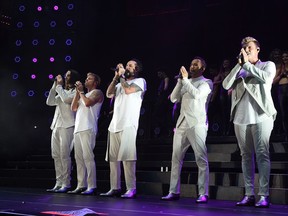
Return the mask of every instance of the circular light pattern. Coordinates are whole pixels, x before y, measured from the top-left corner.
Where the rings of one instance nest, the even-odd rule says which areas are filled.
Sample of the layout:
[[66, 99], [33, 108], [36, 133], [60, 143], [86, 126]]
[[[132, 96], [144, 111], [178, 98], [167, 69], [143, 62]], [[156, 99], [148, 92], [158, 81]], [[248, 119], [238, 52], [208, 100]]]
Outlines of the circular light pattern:
[[66, 55], [68, 56], [65, 56], [65, 60], [66, 62], [70, 62], [72, 59], [70, 55]]
[[22, 60], [21, 59], [19, 56], [16, 56], [14, 59], [15, 62], [18, 63]]
[[50, 80], [54, 78], [53, 74], [49, 74], [48, 77]]
[[12, 78], [13, 79], [15, 80], [18, 79], [19, 76], [18, 73], [13, 73]]
[[40, 26], [40, 22], [39, 21], [35, 21], [33, 24], [34, 27], [37, 28]]
[[54, 28], [55, 26], [56, 28], [56, 21], [51, 21], [50, 23], [50, 27]]
[[54, 57], [50, 57], [49, 61], [50, 59], [50, 62], [54, 62], [55, 61]]
[[33, 90], [29, 90], [27, 94], [28, 94], [29, 98], [30, 97], [34, 96], [35, 92]]
[[22, 45], [22, 41], [20, 40], [16, 40], [16, 43], [15, 41], [16, 46], [21, 46]]
[[67, 7], [68, 9], [69, 10], [73, 10], [74, 8], [74, 4], [70, 3], [70, 5], [69, 3]]
[[40, 6], [38, 6], [37, 9], [37, 11], [41, 12], [42, 11], [42, 7]]
[[23, 12], [24, 10], [25, 12], [25, 8], [26, 9], [24, 5], [20, 5], [19, 7], [19, 11]]
[[71, 27], [73, 25], [73, 21], [71, 20], [67, 20], [66, 25], [67, 23], [67, 26]]
[[51, 45], [51, 46], [55, 44], [55, 39], [50, 39], [49, 41], [49, 45]]
[[49, 94], [49, 91], [45, 91], [44, 94], [45, 97], [47, 98]]
[[32, 74], [31, 77], [31, 79], [36, 79], [36, 75], [34, 74]]
[[32, 43], [33, 46], [37, 46], [39, 43], [38, 39], [34, 39], [33, 38]]
[[59, 8], [56, 4], [53, 8], [56, 12]]
[[73, 45], [72, 44], [72, 40], [71, 39], [67, 39], [66, 41], [66, 45], [69, 46]]
[[16, 90], [12, 90], [10, 93], [11, 97], [13, 97], [17, 96], [17, 91]]
[[38, 59], [37, 58], [33, 58], [32, 61], [33, 63], [37, 63], [38, 61]]
[[23, 26], [23, 24], [20, 20], [19, 23], [18, 21], [16, 25], [17, 27], [18, 28], [22, 28]]

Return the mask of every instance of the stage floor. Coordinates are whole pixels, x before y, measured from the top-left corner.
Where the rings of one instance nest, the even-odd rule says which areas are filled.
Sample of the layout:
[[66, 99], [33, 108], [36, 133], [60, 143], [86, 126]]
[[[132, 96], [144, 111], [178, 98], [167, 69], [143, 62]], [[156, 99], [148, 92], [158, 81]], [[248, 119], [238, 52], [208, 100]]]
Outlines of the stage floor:
[[235, 207], [235, 202], [230, 201], [210, 200], [208, 204], [195, 204], [195, 203], [193, 198], [181, 198], [180, 200], [171, 202], [161, 201], [159, 196], [146, 196], [138, 195], [136, 199], [106, 198], [98, 196], [89, 196], [65, 194], [45, 193], [45, 189], [13, 188], [1, 188], [0, 189], [0, 215], [49, 215], [42, 212], [60, 212], [64, 215], [69, 213], [72, 215], [82, 215], [89, 212], [96, 212], [96, 214], [88, 214], [90, 215], [145, 216], [153, 215], [172, 216], [178, 216], [182, 215], [193, 216], [234, 216], [238, 215], [245, 216], [259, 215], [266, 216], [288, 216], [288, 205], [271, 205], [269, 209], [257, 209], [253, 207]]

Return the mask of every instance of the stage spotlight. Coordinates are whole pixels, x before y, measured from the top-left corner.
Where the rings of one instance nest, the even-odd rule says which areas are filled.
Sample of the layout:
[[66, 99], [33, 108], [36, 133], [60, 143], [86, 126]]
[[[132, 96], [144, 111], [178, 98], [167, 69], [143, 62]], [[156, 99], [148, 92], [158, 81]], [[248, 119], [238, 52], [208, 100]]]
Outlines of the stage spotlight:
[[36, 75], [34, 74], [32, 74], [31, 77], [31, 79], [34, 79], [32, 80], [36, 79]]
[[35, 92], [33, 90], [29, 90], [28, 93], [27, 93], [29, 97], [31, 97], [35, 95]]
[[13, 97], [17, 96], [17, 92], [18, 91], [14, 90], [10, 92], [11, 97]]
[[37, 9], [37, 11], [41, 12], [42, 11], [42, 7], [40, 6], [38, 6]]
[[50, 57], [49, 61], [50, 59], [50, 62], [54, 62], [55, 61], [54, 57]]
[[39, 42], [38, 39], [34, 39], [33, 38], [32, 43], [33, 46], [37, 46]]
[[73, 21], [71, 20], [67, 20], [66, 25], [67, 23], [67, 26], [71, 27], [73, 25]]
[[58, 11], [59, 7], [56, 5], [52, 8], [56, 11]]
[[16, 46], [21, 46], [22, 45], [22, 41], [20, 40], [16, 40], [16, 43], [15, 41]]
[[18, 73], [13, 73], [12, 78], [13, 79], [15, 80], [18, 79], [19, 76]]
[[72, 59], [72, 57], [68, 55], [65, 57], [65, 61], [68, 62], [70, 62]]
[[48, 77], [50, 80], [53, 80], [54, 76], [51, 74], [49, 74]]
[[38, 61], [38, 59], [37, 58], [33, 58], [32, 61], [33, 63], [37, 63]]
[[67, 7], [68, 9], [69, 10], [73, 10], [74, 8], [74, 4], [70, 3], [70, 5], [69, 3]]
[[49, 91], [45, 91], [44, 94], [45, 97], [47, 98], [49, 94]]
[[66, 42], [67, 47], [68, 46], [72, 45], [72, 40], [71, 39], [67, 39]]
[[25, 12], [26, 7], [24, 5], [20, 5], [19, 7], [19, 11], [23, 12], [24, 10]]
[[19, 56], [16, 56], [14, 59], [15, 62], [18, 63], [22, 60], [21, 59]]
[[56, 21], [51, 21], [50, 23], [50, 27], [54, 28], [55, 26], [56, 28]]
[[36, 29], [37, 28], [40, 26], [40, 22], [39, 21], [35, 21], [33, 25]]
[[16, 25], [17, 27], [18, 28], [22, 28], [23, 26], [23, 24], [20, 20], [19, 23], [18, 21]]
[[51, 45], [51, 46], [55, 44], [55, 39], [50, 39], [49, 41], [49, 45]]

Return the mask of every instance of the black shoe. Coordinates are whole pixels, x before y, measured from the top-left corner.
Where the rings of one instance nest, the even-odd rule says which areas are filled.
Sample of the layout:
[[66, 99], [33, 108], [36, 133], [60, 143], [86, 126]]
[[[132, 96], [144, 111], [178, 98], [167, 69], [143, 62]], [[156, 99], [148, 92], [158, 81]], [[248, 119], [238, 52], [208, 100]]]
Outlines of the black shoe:
[[133, 199], [136, 198], [136, 189], [129, 189], [131, 190], [127, 190], [127, 192], [125, 194], [121, 195], [121, 198], [129, 199]]
[[161, 200], [168, 201], [172, 201], [181, 199], [180, 198], [180, 194], [171, 193], [171, 192], [166, 196], [162, 197]]
[[62, 187], [60, 186], [55, 186], [55, 187], [51, 189], [47, 189], [46, 192], [55, 192], [55, 191], [60, 189]]
[[236, 203], [236, 206], [254, 206], [255, 204], [255, 196], [251, 195], [253, 196], [244, 196], [244, 199], [243, 197], [242, 201]]
[[76, 188], [76, 189], [72, 191], [68, 191], [67, 193], [72, 194], [80, 194], [88, 188], [84, 187], [82, 188]]
[[121, 189], [112, 189], [107, 192], [105, 193], [100, 193], [100, 196], [107, 197], [120, 197], [121, 195]]
[[269, 198], [269, 196], [261, 196], [260, 199], [255, 205], [256, 208], [269, 208], [270, 203]]
[[88, 189], [82, 192], [81, 191], [81, 195], [96, 195], [97, 193], [97, 188], [94, 188], [90, 189], [88, 191]]
[[197, 199], [194, 201], [199, 204], [203, 203], [207, 203], [208, 201], [208, 196], [206, 195], [199, 195]]
[[64, 186], [59, 189], [54, 191], [56, 192], [54, 193], [66, 193], [72, 188], [70, 187], [66, 187]]

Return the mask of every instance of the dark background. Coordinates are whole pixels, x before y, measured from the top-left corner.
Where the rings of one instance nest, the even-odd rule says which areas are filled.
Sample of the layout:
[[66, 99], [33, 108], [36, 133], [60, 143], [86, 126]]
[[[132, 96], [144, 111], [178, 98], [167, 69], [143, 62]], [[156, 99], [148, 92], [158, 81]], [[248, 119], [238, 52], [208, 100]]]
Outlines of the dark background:
[[[259, 40], [261, 46], [260, 59], [267, 60], [273, 48], [287, 49], [287, 34], [288, 9], [286, 0], [263, 1], [243, 0], [141, 0], [71, 0], [76, 6], [73, 16], [75, 20], [75, 27], [67, 31], [74, 39], [73, 47], [68, 51], [74, 55], [73, 62], [57, 64], [53, 67], [54, 75], [59, 73], [64, 74], [68, 68], [74, 68], [80, 72], [83, 81], [87, 72], [91, 71], [100, 75], [102, 79], [101, 90], [105, 91], [114, 74], [110, 69], [120, 62], [125, 63], [132, 58], [138, 58], [143, 62], [144, 68], [142, 75], [147, 81], [148, 90], [144, 100], [147, 116], [142, 119], [145, 128], [149, 128], [149, 118], [158, 82], [156, 73], [159, 68], [163, 68], [171, 78], [171, 83], [174, 87], [173, 77], [177, 75], [181, 66], [189, 67], [191, 59], [195, 56], [201, 56], [207, 61], [208, 67], [206, 74], [207, 78], [213, 76], [208, 72], [212, 69], [218, 69], [224, 58], [229, 58], [234, 62], [239, 51], [241, 39], [246, 36], [252, 36]], [[50, 65], [41, 64], [35, 67], [27, 63], [20, 66], [12, 62], [15, 54], [14, 39], [20, 34], [25, 38], [31, 37], [34, 33], [32, 29], [26, 29], [22, 32], [17, 31], [13, 26], [19, 17], [16, 12], [17, 6], [22, 0], [0, 0], [0, 13], [11, 17], [11, 26], [1, 23], [0, 34], [1, 39], [0, 48], [0, 99], [1, 103], [0, 114], [0, 158], [19, 158], [32, 151], [39, 148], [50, 146], [50, 124], [55, 108], [46, 106], [43, 92], [49, 90], [52, 83], [43, 77], [33, 82], [23, 75], [16, 81], [11, 80], [11, 75], [15, 70], [34, 71], [41, 71], [47, 75]], [[32, 87], [40, 92], [33, 97], [27, 97], [23, 92]], [[48, 47], [40, 47], [38, 51], [45, 55], [50, 55]], [[38, 34], [42, 37], [51, 34], [50, 30], [44, 28]], [[19, 94], [13, 98], [9, 94], [12, 88], [17, 88]], [[108, 110], [109, 102], [107, 98], [101, 112]], [[29, 21], [34, 14], [28, 14], [20, 17]], [[30, 55], [30, 49], [26, 48], [22, 53], [25, 57]], [[60, 29], [56, 33], [59, 37], [67, 32]], [[44, 4], [51, 1], [28, 1], [32, 4], [36, 2]], [[58, 48], [57, 53], [61, 54], [64, 49]], [[62, 13], [62, 17], [67, 15]]]

